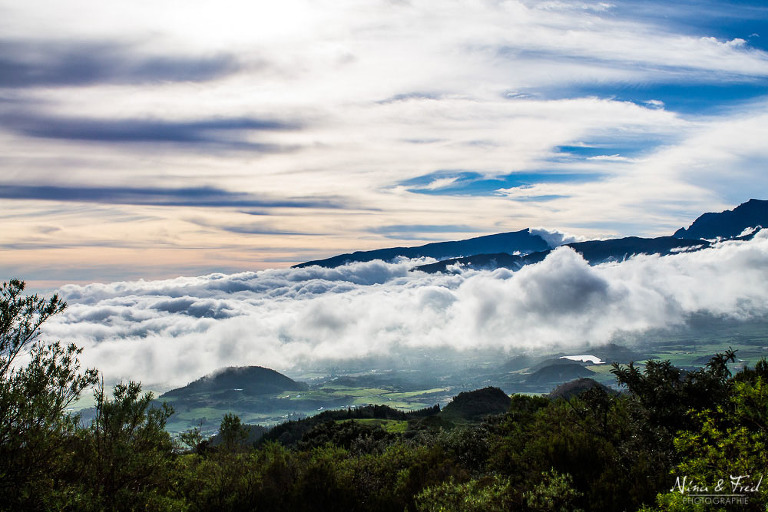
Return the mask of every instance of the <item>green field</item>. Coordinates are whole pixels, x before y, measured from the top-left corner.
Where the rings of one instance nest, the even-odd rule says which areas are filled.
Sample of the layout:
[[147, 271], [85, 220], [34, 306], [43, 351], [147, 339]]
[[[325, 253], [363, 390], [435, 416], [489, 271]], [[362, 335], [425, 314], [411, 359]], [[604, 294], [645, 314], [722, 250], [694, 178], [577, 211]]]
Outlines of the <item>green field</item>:
[[[173, 405], [177, 411], [168, 422], [167, 430], [172, 433], [178, 433], [202, 425], [203, 432], [215, 432], [222, 416], [227, 413], [236, 413], [245, 423], [272, 426], [290, 420], [313, 415], [328, 409], [343, 409], [371, 405], [385, 405], [404, 411], [411, 411], [433, 406], [437, 403], [446, 403], [452, 395], [450, 388], [429, 388], [422, 390], [402, 391], [392, 388], [375, 387], [369, 388], [359, 388], [329, 384], [325, 384], [305, 391], [285, 392], [269, 396], [259, 396], [257, 401], [252, 401], [246, 396], [234, 401], [217, 404], [213, 403], [206, 397], [200, 397], [200, 402], [205, 402], [206, 406], [192, 406], [177, 403]], [[263, 411], [256, 410], [261, 404]]]

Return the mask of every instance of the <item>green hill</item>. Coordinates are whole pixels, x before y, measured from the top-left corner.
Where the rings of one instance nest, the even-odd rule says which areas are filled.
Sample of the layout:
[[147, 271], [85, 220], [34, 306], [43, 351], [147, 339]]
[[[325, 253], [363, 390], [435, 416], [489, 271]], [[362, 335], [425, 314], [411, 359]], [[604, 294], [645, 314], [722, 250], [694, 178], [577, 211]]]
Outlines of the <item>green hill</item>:
[[467, 420], [471, 421], [481, 419], [486, 416], [505, 413], [508, 409], [511, 402], [510, 397], [503, 391], [496, 387], [487, 387], [479, 390], [460, 393], [448, 404], [443, 409], [440, 415], [447, 419], [456, 420]]
[[271, 369], [258, 366], [249, 366], [245, 367], [228, 367], [196, 380], [183, 387], [169, 391], [160, 396], [160, 400], [188, 397], [199, 393], [214, 394], [224, 394], [223, 399], [229, 396], [234, 397], [239, 393], [246, 395], [265, 395], [279, 393], [286, 391], [303, 391], [309, 388], [306, 384], [297, 382], [282, 374]]

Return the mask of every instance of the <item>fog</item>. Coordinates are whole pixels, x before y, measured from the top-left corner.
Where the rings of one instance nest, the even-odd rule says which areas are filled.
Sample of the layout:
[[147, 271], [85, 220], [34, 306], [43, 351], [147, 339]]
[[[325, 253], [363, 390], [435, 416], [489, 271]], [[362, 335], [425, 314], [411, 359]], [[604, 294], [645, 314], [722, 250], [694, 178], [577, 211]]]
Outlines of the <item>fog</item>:
[[569, 247], [560, 247], [540, 263], [512, 272], [502, 268], [494, 271], [459, 270], [454, 274], [429, 274], [411, 270], [419, 261], [353, 263], [332, 270], [317, 267], [189, 277], [160, 281], [138, 281], [63, 287], [60, 291], [70, 307], [46, 324], [46, 338], [73, 341], [83, 348], [82, 364], [100, 369], [109, 383], [122, 379], [140, 380], [148, 388], [161, 389], [184, 384], [225, 365], [262, 365], [282, 371], [383, 357], [391, 361], [407, 354], [454, 351], [467, 357], [485, 349], [514, 353], [606, 343], [629, 334], [636, 340], [643, 331], [684, 325], [692, 316], [702, 314], [737, 320], [751, 320], [768, 313], [768, 231], [762, 231], [750, 242], [723, 242], [708, 250], [664, 256], [638, 256], [623, 262], [590, 266]]

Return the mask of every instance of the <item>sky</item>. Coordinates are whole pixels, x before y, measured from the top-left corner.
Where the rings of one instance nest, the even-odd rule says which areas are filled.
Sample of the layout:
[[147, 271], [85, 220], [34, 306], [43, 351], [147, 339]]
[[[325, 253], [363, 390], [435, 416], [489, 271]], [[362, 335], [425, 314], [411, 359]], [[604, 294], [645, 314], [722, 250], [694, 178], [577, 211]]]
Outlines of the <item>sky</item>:
[[143, 0], [121, 3], [86, 0], [0, 0], [0, 275], [25, 279], [33, 289], [52, 289], [68, 283], [80, 285], [258, 271], [352, 251], [463, 238], [540, 226], [584, 237], [670, 234], [705, 212], [731, 208], [751, 198], [767, 199], [768, 179], [768, 9], [762, 1], [586, 1], [284, 0], [279, 2]]

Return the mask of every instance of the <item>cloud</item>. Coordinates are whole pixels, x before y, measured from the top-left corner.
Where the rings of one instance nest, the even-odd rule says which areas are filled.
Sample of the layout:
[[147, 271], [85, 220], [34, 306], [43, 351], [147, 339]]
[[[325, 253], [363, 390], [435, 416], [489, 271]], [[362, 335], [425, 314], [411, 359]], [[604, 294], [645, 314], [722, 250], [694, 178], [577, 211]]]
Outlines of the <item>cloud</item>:
[[459, 177], [448, 177], [444, 178], [438, 178], [423, 187], [426, 190], [437, 190], [445, 188], [455, 184]]
[[539, 236], [544, 239], [551, 248], [555, 248], [565, 244], [585, 241], [587, 239], [582, 236], [566, 233], [560, 231], [543, 228], [532, 228], [530, 230], [531, 234]]
[[427, 93], [413, 92], [415, 93], [408, 93], [398, 94], [390, 98], [388, 98], [379, 102], [380, 104], [397, 103], [395, 102], [412, 101], [436, 100], [440, 99], [438, 95]]
[[[235, 223], [223, 223], [212, 222], [203, 218], [190, 218], [188, 221], [200, 226], [217, 229], [233, 233], [242, 234], [276, 235], [283, 236], [321, 236], [321, 233], [317, 233], [294, 231], [279, 228], [275, 226], [267, 220], [255, 222]], [[294, 204], [290, 207], [317, 207], [323, 203], [323, 208], [331, 208], [338, 207], [338, 205], [334, 206], [332, 202], [323, 202], [316, 199], [314, 202], [310, 200], [303, 202], [299, 200], [288, 204]], [[245, 213], [248, 215], [265, 215], [263, 214]], [[266, 201], [262, 206], [271, 206]]]
[[761, 318], [768, 313], [768, 234], [761, 232], [750, 242], [724, 242], [712, 249], [666, 256], [639, 256], [623, 262], [591, 267], [569, 247], [558, 248], [542, 262], [519, 270], [471, 271], [456, 275], [428, 274], [408, 271], [416, 262], [405, 261], [389, 264], [379, 261], [352, 264], [332, 269], [315, 267], [156, 281], [124, 282], [63, 287], [61, 291], [70, 308], [47, 324], [47, 336], [76, 342], [84, 348], [84, 363], [101, 368], [107, 379], [134, 378], [159, 388], [183, 384], [222, 366], [256, 364], [282, 369], [379, 356], [397, 357], [410, 351], [455, 350], [460, 352], [490, 349], [517, 352], [609, 342], [626, 335], [683, 325], [696, 314], [740, 320]]
[[213, 80], [237, 72], [241, 67], [234, 55], [222, 54], [204, 57], [164, 56], [152, 56], [142, 55], [130, 46], [117, 44], [111, 41], [78, 43], [66, 40], [55, 41], [35, 40], [7, 40], [0, 40], [0, 88], [87, 86], [97, 84], [141, 84], [165, 82], [197, 82]]
[[619, 154], [614, 154], [612, 155], [598, 155], [586, 158], [589, 160], [609, 161], [613, 162], [627, 162], [632, 160], [627, 157], [622, 156]]
[[242, 136], [251, 132], [264, 132], [294, 130], [300, 129], [299, 124], [272, 120], [243, 117], [235, 118], [222, 118], [182, 121], [174, 121], [154, 119], [101, 119], [74, 117], [58, 117], [27, 112], [2, 115], [6, 128], [28, 137], [109, 143], [169, 143], [222, 146], [233, 149], [245, 149], [261, 152], [286, 152], [293, 148], [247, 141]]
[[[31, 185], [0, 185], [0, 197], [7, 199], [25, 200], [144, 205], [165, 206], [189, 206], [215, 208], [221, 207], [230, 208], [339, 208], [343, 205], [336, 199], [325, 200], [321, 198], [307, 199], [286, 198], [282, 199], [239, 192], [233, 192], [212, 187], [176, 188], [103, 187], [78, 187]], [[228, 229], [246, 233], [256, 231], [249, 231], [247, 226], [230, 226]]]

